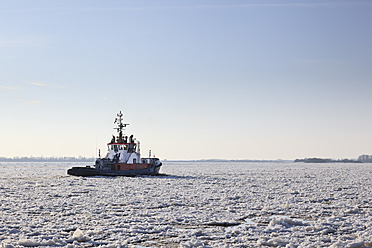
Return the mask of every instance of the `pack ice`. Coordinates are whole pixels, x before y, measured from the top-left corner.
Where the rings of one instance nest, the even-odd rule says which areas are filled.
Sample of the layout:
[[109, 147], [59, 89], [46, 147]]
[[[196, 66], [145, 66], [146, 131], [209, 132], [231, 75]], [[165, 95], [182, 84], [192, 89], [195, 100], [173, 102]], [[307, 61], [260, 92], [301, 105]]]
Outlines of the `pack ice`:
[[203, 162], [164, 162], [162, 170], [163, 176], [119, 177], [75, 177], [66, 175], [66, 169], [77, 164], [65, 163], [0, 163], [0, 242], [2, 247], [197, 247], [372, 247], [372, 164], [317, 164], [285, 163]]

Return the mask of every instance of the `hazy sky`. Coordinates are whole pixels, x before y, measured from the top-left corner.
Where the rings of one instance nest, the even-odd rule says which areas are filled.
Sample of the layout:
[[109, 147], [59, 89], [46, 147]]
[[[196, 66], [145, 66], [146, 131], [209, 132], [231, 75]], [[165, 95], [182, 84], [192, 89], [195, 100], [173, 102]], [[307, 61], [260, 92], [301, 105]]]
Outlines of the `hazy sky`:
[[128, 123], [127, 134], [134, 134], [141, 142], [142, 153], [147, 154], [150, 148], [161, 159], [197, 159], [210, 158], [233, 159], [290, 159], [308, 157], [354, 158], [361, 154], [372, 154], [372, 0], [306, 1], [296, 0], [239, 0], [130, 1], [118, 0], [33, 0], [6, 0], [0, 2], [0, 111], [1, 115], [0, 144], [0, 156], [96, 156], [98, 148], [104, 152], [113, 132], [115, 114], [122, 110]]

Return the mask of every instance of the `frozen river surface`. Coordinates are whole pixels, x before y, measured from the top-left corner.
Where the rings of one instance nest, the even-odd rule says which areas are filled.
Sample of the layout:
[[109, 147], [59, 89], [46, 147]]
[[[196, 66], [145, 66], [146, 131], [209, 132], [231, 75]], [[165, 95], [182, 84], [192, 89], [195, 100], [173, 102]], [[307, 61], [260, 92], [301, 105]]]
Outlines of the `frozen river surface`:
[[86, 178], [67, 176], [66, 169], [77, 164], [69, 163], [0, 163], [0, 243], [2, 247], [42, 246], [47, 247], [258, 247], [372, 247], [372, 164], [309, 164], [295, 163], [191, 162], [165, 162], [161, 171], [168, 176], [149, 177], [120, 177], [116, 178], [98, 177]]

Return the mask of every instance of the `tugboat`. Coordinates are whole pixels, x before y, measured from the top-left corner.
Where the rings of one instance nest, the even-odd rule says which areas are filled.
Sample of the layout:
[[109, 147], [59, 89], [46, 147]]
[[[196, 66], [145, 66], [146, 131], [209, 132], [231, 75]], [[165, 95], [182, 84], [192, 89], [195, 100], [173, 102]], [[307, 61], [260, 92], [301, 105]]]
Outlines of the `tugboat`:
[[148, 158], [141, 158], [140, 151], [140, 142], [131, 135], [128, 137], [123, 135], [123, 131], [128, 124], [123, 124], [123, 115], [120, 110], [115, 121], [117, 125], [116, 129], [118, 133], [116, 137], [113, 135], [111, 142], [107, 144], [108, 148], [107, 155], [103, 158], [101, 158], [100, 154], [93, 167], [89, 166], [83, 167], [73, 167], [66, 172], [70, 175], [79, 176], [126, 176], [149, 175], [159, 175], [160, 168], [162, 165], [161, 161], [157, 158], [151, 156], [151, 149]]

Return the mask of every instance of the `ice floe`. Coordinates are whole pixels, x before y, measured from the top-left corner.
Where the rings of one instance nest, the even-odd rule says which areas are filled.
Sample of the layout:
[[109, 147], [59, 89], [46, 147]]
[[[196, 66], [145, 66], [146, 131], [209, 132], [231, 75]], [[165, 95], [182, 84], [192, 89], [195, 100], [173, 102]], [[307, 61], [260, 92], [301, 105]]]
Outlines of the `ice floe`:
[[0, 163], [0, 241], [1, 247], [124, 247], [328, 247], [372, 247], [372, 164], [316, 164], [284, 163], [202, 162], [165, 162], [161, 170], [167, 176], [120, 177], [114, 178], [103, 177], [81, 178], [66, 175], [66, 169], [77, 165], [69, 163]]

